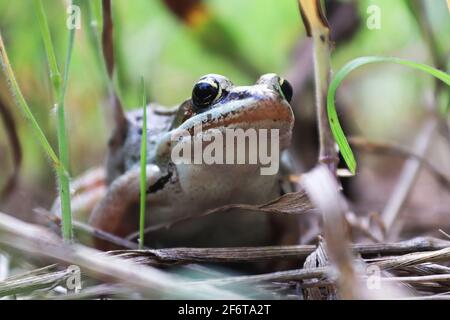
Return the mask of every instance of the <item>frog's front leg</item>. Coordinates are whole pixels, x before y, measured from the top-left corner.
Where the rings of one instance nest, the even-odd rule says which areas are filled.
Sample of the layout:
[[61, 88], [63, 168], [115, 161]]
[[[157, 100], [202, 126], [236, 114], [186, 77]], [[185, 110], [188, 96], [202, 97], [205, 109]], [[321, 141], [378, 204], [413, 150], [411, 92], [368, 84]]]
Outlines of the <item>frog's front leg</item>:
[[[95, 228], [118, 236], [124, 237], [137, 229], [137, 225], [139, 214], [140, 180], [140, 168], [137, 167], [126, 172], [113, 181], [104, 196], [94, 209], [90, 217], [89, 225]], [[150, 188], [163, 176], [158, 166], [150, 164], [146, 167], [147, 179], [147, 187]], [[96, 238], [95, 245], [98, 249], [107, 250], [112, 249], [110, 244]]]

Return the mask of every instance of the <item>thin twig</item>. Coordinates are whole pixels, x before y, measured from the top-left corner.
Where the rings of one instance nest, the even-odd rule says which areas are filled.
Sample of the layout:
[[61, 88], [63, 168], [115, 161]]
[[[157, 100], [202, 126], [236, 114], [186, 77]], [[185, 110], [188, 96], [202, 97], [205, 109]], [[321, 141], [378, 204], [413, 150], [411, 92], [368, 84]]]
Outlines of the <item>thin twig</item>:
[[420, 264], [428, 262], [448, 261], [450, 258], [450, 246], [436, 251], [412, 253], [397, 257], [387, 258], [381, 261], [374, 262], [371, 264], [383, 269], [391, 269]]
[[[231, 277], [191, 282], [187, 282], [190, 284], [203, 284], [205, 283], [213, 285], [232, 285], [248, 283], [271, 281], [282, 281], [301, 280], [315, 278], [322, 279], [326, 281], [334, 281], [336, 278], [333, 268], [329, 267], [318, 267], [320, 268], [302, 269], [285, 271], [256, 275]], [[436, 251], [423, 253], [414, 253], [396, 257], [386, 258], [384, 260], [371, 263], [369, 267], [374, 264], [382, 270], [389, 270], [417, 264], [421, 264], [426, 262], [441, 261], [450, 261], [450, 247], [444, 249]], [[438, 280], [447, 279], [448, 275], [444, 275], [447, 277], [437, 277]], [[361, 279], [366, 276], [364, 274]]]
[[312, 37], [314, 50], [314, 66], [316, 101], [316, 110], [318, 123], [319, 137], [319, 162], [325, 164], [333, 174], [335, 174], [339, 160], [335, 146], [335, 142], [331, 132], [330, 125], [328, 121], [327, 111], [325, 103], [329, 85], [331, 68], [330, 57], [331, 46], [329, 25], [321, 5], [320, 0], [298, 0], [300, 10], [302, 17], [308, 36]]
[[363, 137], [350, 137], [349, 142], [353, 147], [358, 149], [364, 151], [376, 154], [382, 154], [398, 156], [409, 158], [413, 158], [421, 162], [424, 166], [436, 179], [442, 186], [450, 191], [450, 179], [444, 174], [439, 170], [439, 168], [432, 163], [425, 157], [420, 155], [409, 149], [397, 144], [384, 142], [378, 142], [367, 139]]
[[[110, 254], [118, 255], [124, 258], [129, 258], [142, 263], [147, 263], [151, 265], [164, 265], [177, 264], [200, 263], [240, 263], [257, 262], [271, 260], [277, 260], [294, 259], [303, 260], [315, 250], [317, 246], [309, 245], [293, 245], [291, 246], [244, 247], [228, 248], [176, 248], [160, 249], [138, 250], [119, 250], [107, 252]], [[362, 244], [352, 244], [351, 248], [353, 252], [367, 258], [374, 255], [379, 256], [395, 255], [408, 253], [443, 249], [450, 246], [450, 242], [433, 238], [417, 238], [412, 240], [396, 243]]]
[[[413, 188], [419, 172], [422, 165], [422, 161], [418, 160], [415, 156], [407, 160], [401, 172], [400, 176], [392, 194], [387, 203], [381, 215], [385, 227], [387, 238], [390, 240], [395, 238], [396, 236], [393, 231], [393, 225], [399, 217], [400, 212], [403, 207], [404, 206], [408, 196]], [[428, 149], [437, 125], [436, 119], [431, 118], [424, 123], [417, 136], [415, 144], [413, 148], [415, 154], [419, 155], [420, 157], [424, 157]]]
[[379, 279], [383, 282], [404, 282], [408, 283], [427, 282], [450, 282], [450, 274], [440, 274], [438, 275], [419, 276], [401, 277], [386, 277], [381, 278]]

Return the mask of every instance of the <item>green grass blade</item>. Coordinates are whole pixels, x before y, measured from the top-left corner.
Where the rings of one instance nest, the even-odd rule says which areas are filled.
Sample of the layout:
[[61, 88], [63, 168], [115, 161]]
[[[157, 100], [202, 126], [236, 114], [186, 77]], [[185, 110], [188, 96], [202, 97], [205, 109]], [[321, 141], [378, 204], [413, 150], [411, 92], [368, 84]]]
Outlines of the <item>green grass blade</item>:
[[[70, 175], [69, 170], [70, 166], [69, 157], [69, 150], [67, 133], [65, 121], [65, 98], [67, 90], [69, 78], [69, 74], [75, 37], [76, 28], [69, 29], [69, 35], [65, 62], [63, 74], [63, 79], [62, 86], [59, 93], [57, 108], [57, 127], [59, 155], [63, 165], [64, 171], [59, 174], [60, 188], [60, 194], [62, 213], [62, 230], [63, 238], [70, 241], [73, 237], [70, 186]], [[71, 2], [74, 5], [79, 5], [79, 1], [75, 0]]]
[[141, 140], [140, 161], [140, 213], [139, 244], [139, 248], [143, 249], [144, 245], [144, 236], [145, 222], [146, 200], [146, 186], [147, 176], [146, 172], [147, 158], [147, 116], [146, 99], [145, 84], [144, 79], [142, 76], [141, 81], [143, 116], [143, 120]]
[[63, 81], [61, 89], [58, 93], [57, 114], [58, 136], [59, 156], [62, 162], [65, 169], [69, 172], [69, 160], [68, 143], [67, 132], [65, 122], [65, 98], [69, 77], [69, 71], [70, 67], [73, 48], [75, 35], [75, 29], [71, 29], [69, 32], [69, 36], [66, 57], [63, 77]]
[[442, 71], [427, 65], [408, 60], [392, 57], [385, 57], [371, 56], [358, 58], [348, 63], [340, 70], [335, 75], [330, 85], [327, 97], [327, 109], [328, 117], [334, 138], [339, 147], [341, 153], [350, 171], [355, 174], [357, 164], [353, 153], [349, 145], [338, 119], [335, 103], [335, 97], [337, 89], [345, 78], [354, 70], [364, 65], [381, 62], [389, 62], [407, 66], [424, 72], [435, 77], [450, 86], [450, 75]]
[[100, 68], [100, 73], [106, 89], [113, 88], [112, 80], [110, 80], [108, 74], [105, 60], [104, 59], [102, 51], [101, 35], [103, 22], [102, 11], [102, 6], [101, 1], [97, 0], [90, 0], [92, 1], [83, 2], [82, 4], [87, 6], [87, 19], [89, 24], [89, 28], [87, 28], [87, 32], [90, 43], [95, 55], [98, 65]]
[[0, 32], [0, 63], [11, 93], [14, 98], [17, 105], [20, 109], [26, 118], [30, 123], [35, 136], [38, 140], [41, 146], [46, 154], [50, 159], [52, 163], [55, 168], [61, 166], [61, 162], [54, 151], [31, 111], [24, 97], [18, 84], [11, 66], [9, 60], [3, 41], [2, 36]]
[[41, 0], [34, 0], [35, 7], [44, 43], [44, 45], [48, 61], [50, 72], [50, 78], [53, 85], [58, 91], [61, 84], [61, 76], [59, 71], [55, 54], [53, 47], [50, 33], [48, 24], [43, 5]]
[[62, 216], [62, 232], [64, 240], [71, 240], [73, 235], [72, 232], [72, 219], [71, 214], [70, 191], [69, 160], [68, 141], [65, 120], [65, 111], [64, 104], [68, 81], [69, 73], [75, 35], [75, 28], [70, 29], [67, 50], [64, 73], [62, 82], [56, 59], [55, 51], [53, 45], [44, 8], [41, 0], [34, 0], [35, 5], [48, 62], [50, 73], [50, 78], [53, 85], [53, 90], [54, 104], [56, 108], [57, 118], [57, 131], [59, 158], [61, 160], [62, 166], [56, 170], [58, 177]]

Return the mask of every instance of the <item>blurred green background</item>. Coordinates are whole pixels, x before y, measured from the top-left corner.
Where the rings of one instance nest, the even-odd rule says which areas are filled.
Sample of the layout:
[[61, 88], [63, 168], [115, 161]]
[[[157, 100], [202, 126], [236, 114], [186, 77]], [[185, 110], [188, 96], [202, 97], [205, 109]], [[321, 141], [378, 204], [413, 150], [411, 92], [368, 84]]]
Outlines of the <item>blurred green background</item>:
[[[216, 73], [225, 75], [238, 84], [252, 84], [256, 79], [240, 68], [231, 60], [199, 43], [198, 30], [190, 28], [169, 11], [161, 0], [114, 0], [113, 5], [118, 75], [117, 80], [126, 109], [138, 106], [140, 77], [144, 76], [151, 101], [174, 106], [189, 97], [194, 82], [203, 74]], [[340, 98], [356, 132], [379, 139], [394, 139], [409, 142], [425, 112], [423, 107], [424, 97], [432, 92], [433, 79], [404, 68], [390, 65], [377, 65], [355, 72], [345, 83]], [[261, 73], [273, 72], [285, 75], [292, 71], [294, 51], [298, 43], [305, 39], [304, 27], [301, 21], [296, 0], [210, 0], [204, 2], [214, 21], [219, 21], [236, 45], [236, 54], [251, 62], [254, 68]], [[84, 5], [81, 29], [77, 31], [66, 101], [68, 130], [70, 142], [71, 173], [74, 177], [89, 168], [102, 164], [106, 150], [106, 143], [111, 127], [103, 114], [108, 106], [99, 64], [88, 36], [88, 22]], [[0, 27], [11, 62], [24, 95], [51, 142], [56, 146], [56, 126], [51, 104], [47, 64], [32, 0], [0, 0]], [[402, 0], [363, 0], [356, 2], [361, 24], [353, 38], [345, 43], [335, 43], [332, 61], [335, 71], [353, 58], [366, 55], [382, 55], [403, 57], [430, 64], [429, 54], [415, 23]], [[24, 119], [17, 108], [11, 108], [18, 126], [24, 157], [20, 186], [14, 202], [2, 205], [24, 210], [37, 206], [48, 206], [56, 193], [53, 173]], [[66, 1], [46, 0], [44, 2], [61, 70], [64, 62], [68, 31], [66, 27]], [[450, 51], [450, 17], [444, 0], [426, 1], [437, 37], [443, 50]], [[11, 170], [10, 152], [3, 127], [0, 126], [0, 186]], [[367, 9], [372, 3], [381, 9], [381, 30], [370, 30], [366, 27]], [[313, 100], [307, 100], [301, 106], [307, 112], [313, 110]], [[9, 96], [3, 84], [1, 97]]]

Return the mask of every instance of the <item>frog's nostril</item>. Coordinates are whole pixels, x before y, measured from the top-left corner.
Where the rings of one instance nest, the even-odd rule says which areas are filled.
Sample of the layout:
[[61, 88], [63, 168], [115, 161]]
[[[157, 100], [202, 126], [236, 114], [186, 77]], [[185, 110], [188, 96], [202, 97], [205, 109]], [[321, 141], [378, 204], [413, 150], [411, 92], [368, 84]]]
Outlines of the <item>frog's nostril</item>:
[[293, 95], [293, 89], [291, 85], [287, 80], [280, 78], [279, 83], [281, 91], [283, 94], [286, 100], [290, 103]]

